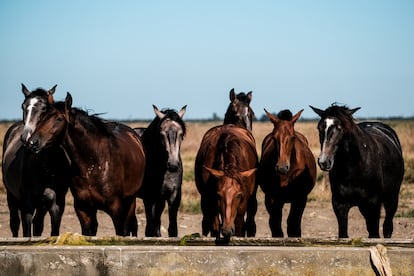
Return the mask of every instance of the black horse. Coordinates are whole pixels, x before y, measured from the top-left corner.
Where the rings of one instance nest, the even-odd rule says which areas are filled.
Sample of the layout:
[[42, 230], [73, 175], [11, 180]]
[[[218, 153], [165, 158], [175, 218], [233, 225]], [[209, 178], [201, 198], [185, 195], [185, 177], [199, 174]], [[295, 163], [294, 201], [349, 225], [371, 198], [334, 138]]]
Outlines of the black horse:
[[332, 202], [334, 211], [338, 220], [339, 238], [348, 238], [348, 212], [351, 207], [357, 206], [364, 217], [366, 221], [369, 238], [379, 238], [379, 225], [381, 206], [384, 205], [385, 213], [385, 219], [383, 225], [383, 234], [385, 238], [391, 238], [393, 230], [393, 218], [397, 209], [399, 192], [404, 172], [404, 164], [400, 142], [394, 130], [384, 123], [378, 122], [367, 122], [355, 123], [352, 115], [360, 108], [350, 109], [345, 106], [332, 105], [324, 111], [310, 106], [321, 117], [318, 126], [321, 148], [321, 153], [318, 159], [318, 163], [321, 169], [329, 172], [332, 195]]
[[19, 121], [11, 126], [5, 134], [3, 146], [3, 161], [2, 165], [3, 181], [7, 191], [7, 198], [10, 215], [10, 227], [13, 237], [17, 237], [19, 232], [20, 220], [22, 220], [23, 236], [28, 237], [41, 235], [44, 227], [44, 217], [48, 211], [51, 217], [51, 236], [58, 236], [60, 225], [65, 206], [65, 198], [69, 184], [67, 175], [69, 164], [64, 152], [59, 147], [52, 147], [40, 155], [36, 155], [23, 145], [30, 138], [39, 120], [44, 112], [53, 102], [53, 96], [56, 86], [47, 91], [39, 88], [31, 93], [22, 83], [22, 91], [25, 95], [25, 99], [22, 105], [23, 111], [23, 122]]
[[161, 111], [155, 106], [153, 106], [156, 116], [146, 129], [140, 128], [134, 129], [142, 138], [145, 151], [147, 164], [145, 174], [143, 185], [137, 196], [143, 199], [145, 208], [147, 221], [145, 235], [151, 237], [160, 237], [161, 216], [165, 206], [165, 200], [168, 204], [169, 218], [169, 224], [168, 233], [170, 237], [175, 237], [178, 235], [177, 218], [178, 209], [181, 201], [181, 189], [183, 170], [180, 152], [181, 143], [186, 133], [186, 127], [182, 118], [186, 110], [186, 105], [178, 112], [172, 109], [168, 109]]
[[251, 132], [252, 130], [252, 126], [254, 115], [254, 113], [250, 106], [250, 103], [252, 99], [252, 90], [247, 93], [241, 92], [236, 94], [233, 87], [229, 92], [230, 103], [225, 114], [224, 124], [234, 124], [241, 127], [245, 128]]

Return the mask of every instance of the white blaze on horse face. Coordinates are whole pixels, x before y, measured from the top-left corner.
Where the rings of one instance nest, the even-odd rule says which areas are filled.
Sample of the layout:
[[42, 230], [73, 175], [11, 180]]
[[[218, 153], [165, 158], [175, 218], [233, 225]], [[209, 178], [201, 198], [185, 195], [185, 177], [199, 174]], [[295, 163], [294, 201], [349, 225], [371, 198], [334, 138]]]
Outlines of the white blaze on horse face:
[[40, 101], [36, 98], [31, 98], [33, 99], [30, 99], [29, 103], [25, 111], [26, 112], [27, 112], [24, 123], [24, 129], [23, 136], [25, 136], [25, 140], [27, 141], [30, 138], [33, 131], [36, 127], [37, 126], [33, 123], [32, 119], [35, 107], [38, 103]]
[[326, 119], [325, 120], [324, 139], [322, 147], [320, 157], [319, 155], [319, 160], [320, 162], [324, 162], [327, 159], [332, 157], [330, 156], [332, 152], [330, 148], [331, 146], [328, 140], [328, 132], [331, 127], [335, 125], [335, 123], [334, 119], [328, 118]]

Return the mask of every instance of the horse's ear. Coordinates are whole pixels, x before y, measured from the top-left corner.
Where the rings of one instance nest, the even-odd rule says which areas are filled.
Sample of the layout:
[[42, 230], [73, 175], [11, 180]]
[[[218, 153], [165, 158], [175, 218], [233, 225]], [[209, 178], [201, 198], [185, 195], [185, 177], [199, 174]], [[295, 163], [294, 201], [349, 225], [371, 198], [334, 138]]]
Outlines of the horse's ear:
[[278, 124], [280, 120], [279, 119], [279, 118], [274, 115], [266, 110], [265, 108], [264, 110], [267, 116], [273, 124]]
[[350, 115], [352, 115], [362, 107], [358, 107], [353, 109], [348, 110], [347, 114], [348, 113]]
[[53, 104], [54, 102], [53, 94], [55, 93], [55, 88], [56, 90], [57, 85], [54, 86], [47, 92], [48, 96], [48, 102], [49, 104]]
[[294, 123], [299, 119], [301, 115], [304, 110], [303, 108], [302, 110], [301, 110], [296, 114], [293, 116], [291, 121]]
[[247, 94], [248, 105], [249, 103], [250, 105], [250, 103], [252, 99], [252, 91], [249, 91]]
[[153, 107], [153, 108], [156, 115], [159, 119], [163, 119], [165, 116], [165, 114], [160, 111], [154, 104]]
[[224, 171], [211, 168], [207, 167], [208, 166], [203, 166], [204, 169], [214, 176], [218, 178], [223, 177], [224, 175]]
[[72, 106], [72, 97], [70, 93], [68, 91], [65, 99], [65, 108], [66, 110], [70, 110]]
[[317, 114], [321, 117], [324, 115], [324, 111], [315, 107], [314, 107], [310, 105], [308, 106]]
[[22, 83], [21, 83], [22, 87], [22, 91], [26, 98], [31, 92], [26, 88], [26, 86]]
[[185, 107], [184, 105], [178, 113], [178, 114], [181, 119], [184, 115], [185, 114], [187, 105], [185, 105]]
[[252, 168], [254, 169], [250, 169], [245, 171], [240, 172], [240, 175], [243, 177], [249, 177], [254, 173], [256, 172], [257, 168]]
[[233, 102], [234, 101], [236, 97], [235, 92], [233, 87], [230, 91], [229, 96], [231, 102]]

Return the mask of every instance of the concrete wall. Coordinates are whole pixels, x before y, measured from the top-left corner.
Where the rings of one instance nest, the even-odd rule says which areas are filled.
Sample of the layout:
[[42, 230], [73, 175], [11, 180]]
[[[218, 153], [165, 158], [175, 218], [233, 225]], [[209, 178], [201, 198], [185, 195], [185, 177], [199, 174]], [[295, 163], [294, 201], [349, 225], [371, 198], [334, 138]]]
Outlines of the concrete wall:
[[[4, 241], [0, 247], [0, 275], [127, 275], [375, 275], [370, 256], [370, 247], [364, 246], [359, 247], [351, 246], [314, 246], [210, 246], [148, 245], [152, 240], [146, 240], [143, 245], [93, 245], [83, 246], [22, 244], [17, 246], [15, 241], [8, 245]], [[410, 246], [399, 247], [387, 246], [387, 255], [394, 275], [414, 275], [414, 248]], [[154, 244], [159, 243], [159, 240], [154, 239]]]

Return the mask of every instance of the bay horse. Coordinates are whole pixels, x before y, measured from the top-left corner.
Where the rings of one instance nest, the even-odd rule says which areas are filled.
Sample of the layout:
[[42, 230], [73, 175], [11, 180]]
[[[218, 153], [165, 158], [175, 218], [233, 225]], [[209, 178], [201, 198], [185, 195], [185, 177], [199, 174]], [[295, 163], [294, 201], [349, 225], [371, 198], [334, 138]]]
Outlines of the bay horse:
[[385, 219], [383, 223], [383, 237], [391, 238], [393, 230], [393, 219], [398, 206], [398, 198], [404, 172], [404, 164], [401, 145], [396, 132], [389, 126], [381, 122], [361, 122], [357, 124], [354, 120], [353, 115], [360, 107], [352, 109], [334, 104], [324, 110], [310, 106], [314, 112], [320, 116], [318, 127], [321, 148], [321, 152], [318, 158], [319, 167], [325, 171], [329, 171], [329, 176], [332, 195], [332, 204], [338, 223], [338, 238], [348, 238], [348, 214], [351, 207], [357, 206], [365, 219], [369, 238], [379, 238], [379, 224], [382, 204], [385, 210]]
[[51, 219], [51, 236], [58, 236], [65, 205], [65, 198], [69, 185], [67, 172], [69, 163], [62, 149], [58, 147], [52, 147], [40, 155], [36, 155], [23, 145], [30, 137], [44, 111], [54, 102], [53, 97], [56, 85], [47, 91], [39, 88], [31, 92], [22, 83], [22, 91], [25, 97], [22, 105], [23, 113], [23, 121], [16, 122], [8, 129], [4, 137], [2, 166], [3, 180], [7, 193], [7, 200], [10, 213], [10, 227], [13, 237], [18, 237], [19, 228], [22, 221], [23, 237], [40, 236], [43, 231], [45, 214], [49, 212]]
[[224, 119], [224, 124], [233, 124], [245, 128], [250, 131], [252, 131], [252, 126], [254, 115], [254, 113], [250, 106], [250, 103], [252, 99], [252, 90], [247, 93], [241, 92], [236, 94], [233, 87], [229, 92], [230, 103], [226, 111]]
[[98, 223], [96, 216], [98, 208], [110, 215], [117, 235], [122, 236], [132, 235], [137, 236], [138, 225], [135, 213], [136, 195], [141, 186], [145, 168], [145, 155], [140, 137], [129, 127], [120, 123], [105, 121], [97, 116], [91, 115], [82, 110], [72, 107], [72, 97], [68, 92], [65, 101], [56, 103], [46, 111], [28, 142], [33, 151], [38, 152], [53, 145], [61, 145], [71, 160], [71, 184], [70, 188], [74, 198], [74, 207], [80, 222], [83, 235], [93, 236], [97, 233]]
[[[207, 131], [203, 138], [195, 159], [195, 180], [198, 191], [201, 196], [201, 207], [203, 215], [202, 224], [202, 235], [207, 236], [210, 232], [212, 237], [216, 237], [216, 241], [221, 241], [228, 242], [232, 235], [243, 237], [247, 234], [250, 238], [256, 234], [256, 227], [254, 217], [257, 209], [249, 208], [252, 199], [256, 200], [256, 193], [257, 189], [256, 180], [256, 172], [258, 165], [258, 157], [255, 145], [255, 141], [250, 131], [246, 129], [229, 124], [214, 127]], [[244, 216], [247, 215], [246, 222]], [[224, 239], [220, 239], [222, 234]]]
[[289, 215], [287, 221], [287, 233], [289, 237], [301, 237], [301, 222], [303, 213], [306, 206], [308, 195], [314, 187], [316, 178], [316, 163], [313, 154], [308, 145], [308, 142], [305, 136], [295, 130], [294, 126], [303, 111], [303, 109], [293, 116], [290, 110], [283, 110], [276, 116], [265, 110], [266, 114], [274, 126], [273, 131], [266, 136], [262, 143], [262, 151], [260, 163], [260, 181], [259, 185], [265, 194], [265, 202], [266, 208], [269, 214], [269, 224], [271, 231], [273, 237], [283, 237], [283, 233], [281, 225], [282, 217], [282, 210], [285, 203], [291, 202]]
[[172, 109], [167, 109], [160, 111], [154, 104], [153, 106], [155, 117], [147, 128], [134, 129], [142, 138], [146, 156], [146, 164], [145, 175], [142, 187], [138, 193], [138, 197], [142, 198], [144, 203], [147, 221], [145, 235], [151, 237], [160, 237], [161, 217], [163, 211], [167, 200], [168, 205], [169, 223], [168, 232], [169, 238], [178, 236], [177, 215], [181, 200], [181, 190], [183, 171], [182, 162], [180, 152], [181, 144], [186, 133], [186, 126], [182, 119], [186, 110], [186, 106], [182, 107], [178, 112]]

